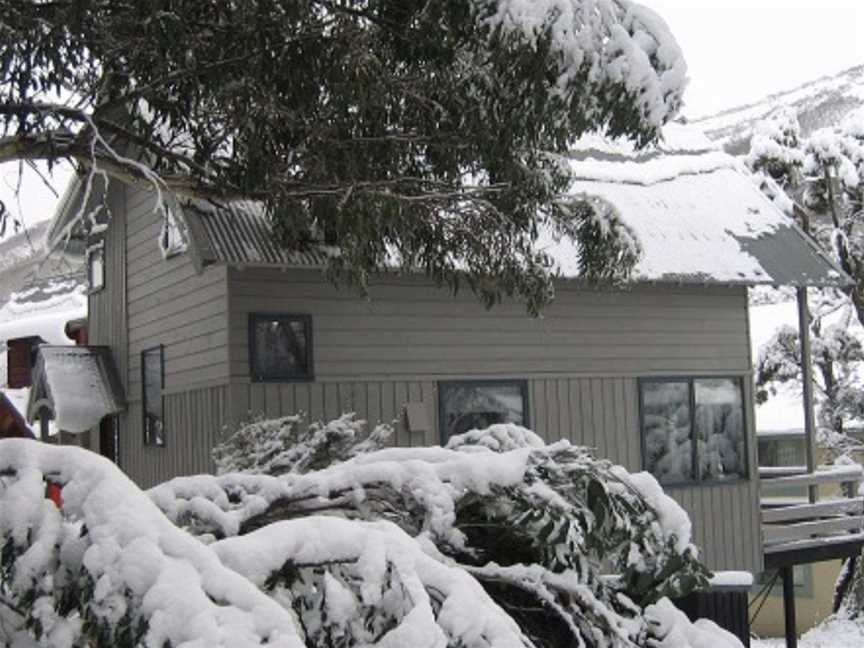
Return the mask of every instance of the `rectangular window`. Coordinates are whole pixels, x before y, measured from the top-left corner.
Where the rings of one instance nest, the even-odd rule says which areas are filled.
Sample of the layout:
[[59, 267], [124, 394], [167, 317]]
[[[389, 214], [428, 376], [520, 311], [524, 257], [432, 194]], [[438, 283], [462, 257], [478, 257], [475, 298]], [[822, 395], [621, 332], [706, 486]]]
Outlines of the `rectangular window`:
[[159, 346], [142, 352], [141, 357], [142, 370], [143, 414], [144, 444], [148, 445], [165, 446], [165, 441], [162, 391], [164, 387], [164, 358], [163, 347]]
[[307, 315], [283, 314], [251, 314], [249, 324], [250, 346], [250, 366], [252, 379], [256, 381], [305, 381], [314, 379], [312, 356], [312, 326], [311, 317]]
[[188, 245], [185, 225], [178, 215], [179, 205], [175, 205], [172, 207], [166, 207], [159, 238], [160, 248], [165, 259], [186, 252]]
[[528, 412], [527, 385], [525, 381], [513, 380], [511, 381], [480, 381], [439, 383], [439, 404], [441, 433], [444, 444], [452, 436], [464, 433], [473, 429], [482, 429], [497, 423], [512, 423], [524, 426], [528, 426]]
[[[813, 598], [813, 579], [812, 564], [793, 565], [793, 584], [796, 597], [800, 596], [809, 598]], [[752, 594], [757, 594], [761, 591], [770, 583], [774, 581], [770, 594], [772, 596], [782, 596], [782, 581], [778, 574], [775, 581], [776, 570], [770, 570], [759, 573], [755, 576], [753, 586], [751, 590]]]
[[88, 288], [89, 292], [95, 292], [104, 288], [105, 282], [104, 242], [100, 241], [99, 243], [88, 248], [86, 254]]
[[742, 382], [740, 378], [684, 378], [680, 379], [646, 379], [640, 381], [641, 419], [644, 465], [662, 484], [675, 484], [715, 482], [747, 477], [746, 442]]

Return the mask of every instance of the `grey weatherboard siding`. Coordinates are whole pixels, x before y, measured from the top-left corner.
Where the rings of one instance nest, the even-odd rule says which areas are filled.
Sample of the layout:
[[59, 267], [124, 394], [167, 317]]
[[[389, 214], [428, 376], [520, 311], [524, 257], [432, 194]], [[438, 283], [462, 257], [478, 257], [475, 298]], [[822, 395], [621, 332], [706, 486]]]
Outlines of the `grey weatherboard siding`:
[[[130, 187], [116, 192], [128, 219], [115, 218], [108, 235], [125, 239], [125, 247], [106, 242], [106, 292], [125, 281], [127, 300], [120, 309], [100, 307], [97, 294], [91, 297], [91, 330], [99, 336], [92, 343], [112, 345], [125, 378], [130, 410], [120, 418], [121, 467], [145, 488], [176, 475], [211, 471], [210, 450], [225, 428], [256, 412], [271, 416], [306, 411], [310, 418], [331, 418], [350, 410], [372, 422], [399, 419], [404, 403], [423, 403], [429, 422], [429, 432], [410, 432], [400, 425], [394, 442], [403, 445], [438, 444], [437, 381], [483, 378], [527, 379], [531, 426], [548, 441], [565, 437], [633, 470], [641, 470], [637, 378], [645, 376], [703, 375], [743, 377], [748, 426], [750, 479], [723, 485], [668, 489], [692, 516], [696, 541], [704, 545], [705, 559], [712, 568], [761, 571], [762, 562], [752, 405], [746, 287], [638, 286], [625, 291], [579, 289], [574, 283], [559, 285], [558, 298], [540, 320], [527, 317], [521, 305], [505, 303], [487, 311], [468, 292], [454, 297], [418, 277], [386, 277], [372, 288], [370, 301], [332, 287], [314, 270], [209, 267], [197, 275], [187, 254], [163, 260], [157, 244], [160, 222], [151, 209], [152, 194]], [[260, 383], [249, 380], [248, 317], [251, 312], [307, 313], [312, 316], [315, 382]], [[165, 345], [165, 448], [143, 445], [139, 351], [160, 344]]]

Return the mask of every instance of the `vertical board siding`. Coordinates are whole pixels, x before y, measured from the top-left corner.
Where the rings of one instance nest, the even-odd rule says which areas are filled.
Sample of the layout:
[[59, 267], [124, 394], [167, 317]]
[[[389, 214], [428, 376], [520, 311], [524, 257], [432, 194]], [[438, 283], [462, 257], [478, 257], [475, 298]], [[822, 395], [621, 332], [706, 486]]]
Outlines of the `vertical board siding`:
[[210, 456], [210, 450], [222, 439], [222, 424], [229, 418], [229, 386], [217, 386], [168, 395], [164, 398], [165, 447], [144, 446], [140, 400], [129, 403], [131, 416], [126, 416], [120, 435], [120, 449], [121, 465], [126, 473], [139, 485], [146, 488], [177, 476], [213, 472], [214, 468]]
[[[248, 419], [257, 415], [282, 415], [305, 413], [310, 420], [329, 420], [351, 410], [371, 424], [397, 422], [392, 443], [399, 446], [435, 445], [439, 443], [437, 381], [381, 381], [360, 382], [268, 383], [232, 383], [232, 403], [242, 403], [234, 412], [234, 421]], [[564, 439], [594, 449], [596, 456], [606, 458], [634, 472], [642, 470], [637, 379], [630, 377], [567, 377], [554, 379], [544, 378], [529, 380], [529, 414], [532, 428], [548, 442]], [[762, 555], [758, 502], [758, 485], [751, 443], [748, 447], [750, 479], [728, 484], [683, 488], [671, 488], [667, 491], [691, 516], [694, 540], [702, 549], [702, 557], [711, 569], [762, 571]], [[425, 404], [431, 430], [411, 433], [406, 427], [402, 410], [407, 402]], [[749, 376], [745, 381], [745, 395], [751, 391]]]

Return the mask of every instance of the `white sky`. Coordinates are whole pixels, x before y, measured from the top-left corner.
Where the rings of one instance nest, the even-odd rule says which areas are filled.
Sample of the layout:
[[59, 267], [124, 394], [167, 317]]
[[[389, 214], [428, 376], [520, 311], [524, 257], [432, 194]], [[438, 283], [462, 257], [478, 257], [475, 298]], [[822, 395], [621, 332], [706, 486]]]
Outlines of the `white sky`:
[[636, 0], [653, 9], [665, 19], [683, 51], [688, 65], [690, 83], [685, 95], [684, 115], [693, 118], [757, 100], [767, 95], [864, 63], [864, 0]]
[[[682, 48], [688, 63], [690, 83], [686, 93], [684, 114], [692, 118], [757, 100], [770, 93], [792, 88], [805, 82], [858, 65], [864, 65], [864, 0], [637, 0], [658, 12], [667, 22]], [[12, 187], [17, 180], [17, 164], [0, 165], [0, 198], [15, 216], [31, 224], [51, 216], [56, 199], [31, 172], [24, 179], [20, 212]], [[69, 174], [68, 167], [56, 174], [52, 185], [61, 194]]]

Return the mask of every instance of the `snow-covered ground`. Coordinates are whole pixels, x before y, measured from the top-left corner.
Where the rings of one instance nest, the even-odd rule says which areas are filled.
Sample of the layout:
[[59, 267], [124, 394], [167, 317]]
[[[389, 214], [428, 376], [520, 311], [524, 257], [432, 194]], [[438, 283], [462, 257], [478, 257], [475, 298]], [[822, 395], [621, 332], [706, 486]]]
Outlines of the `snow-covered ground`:
[[[832, 617], [801, 636], [798, 643], [799, 648], [861, 648], [864, 644], [864, 623], [846, 618]], [[751, 648], [785, 648], [785, 640], [776, 638], [755, 640], [751, 642]]]

